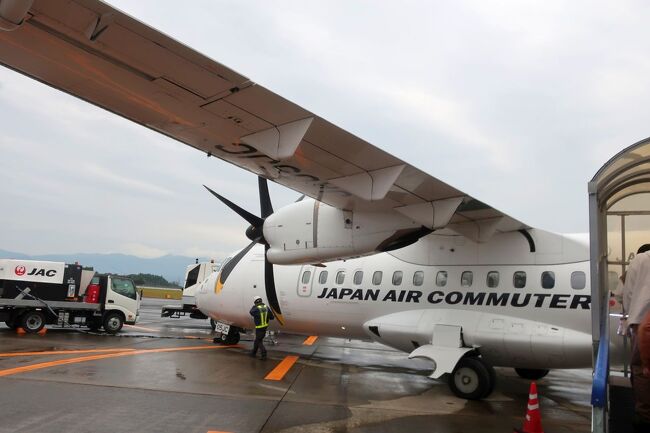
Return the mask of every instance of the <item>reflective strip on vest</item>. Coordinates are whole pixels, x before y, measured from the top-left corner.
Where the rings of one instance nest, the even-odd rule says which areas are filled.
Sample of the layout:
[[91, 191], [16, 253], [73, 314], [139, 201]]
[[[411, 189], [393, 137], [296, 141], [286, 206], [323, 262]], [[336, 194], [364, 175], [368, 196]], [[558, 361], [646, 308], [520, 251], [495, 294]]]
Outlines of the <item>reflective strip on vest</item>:
[[268, 327], [268, 311], [265, 305], [258, 305], [257, 307], [259, 311], [260, 315], [260, 324], [255, 326], [257, 330], [259, 328], [264, 328]]

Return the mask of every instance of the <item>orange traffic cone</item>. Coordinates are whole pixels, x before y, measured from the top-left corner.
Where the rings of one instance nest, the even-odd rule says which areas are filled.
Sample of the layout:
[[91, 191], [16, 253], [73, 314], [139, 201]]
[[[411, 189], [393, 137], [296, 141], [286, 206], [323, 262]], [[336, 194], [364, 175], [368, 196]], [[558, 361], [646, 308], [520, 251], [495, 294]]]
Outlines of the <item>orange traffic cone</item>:
[[17, 329], [16, 327], [16, 333], [19, 335], [25, 335], [26, 333], [26, 332], [22, 327], [18, 327]]
[[515, 429], [515, 432], [522, 433], [543, 433], [541, 422], [541, 416], [539, 408], [539, 401], [537, 391], [536, 383], [532, 381], [530, 388], [526, 415], [522, 430]]

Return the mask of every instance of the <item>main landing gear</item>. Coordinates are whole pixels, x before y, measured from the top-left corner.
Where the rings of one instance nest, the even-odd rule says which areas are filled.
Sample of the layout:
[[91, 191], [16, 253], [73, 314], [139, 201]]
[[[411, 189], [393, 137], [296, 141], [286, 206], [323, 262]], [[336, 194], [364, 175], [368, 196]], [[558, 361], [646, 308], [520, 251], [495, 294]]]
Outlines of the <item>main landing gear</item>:
[[496, 375], [493, 367], [478, 357], [474, 356], [467, 356], [460, 359], [453, 371], [449, 376], [449, 380], [448, 384], [451, 390], [457, 397], [470, 400], [477, 400], [485, 398], [491, 394], [494, 389], [496, 381]]

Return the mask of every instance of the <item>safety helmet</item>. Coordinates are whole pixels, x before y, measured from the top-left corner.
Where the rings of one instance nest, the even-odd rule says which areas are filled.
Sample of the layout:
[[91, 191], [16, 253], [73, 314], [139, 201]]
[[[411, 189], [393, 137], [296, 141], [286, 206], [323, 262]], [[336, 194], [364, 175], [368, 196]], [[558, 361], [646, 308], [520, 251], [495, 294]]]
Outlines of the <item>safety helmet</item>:
[[257, 304], [262, 302], [262, 298], [259, 296], [254, 296], [253, 298], [254, 304]]

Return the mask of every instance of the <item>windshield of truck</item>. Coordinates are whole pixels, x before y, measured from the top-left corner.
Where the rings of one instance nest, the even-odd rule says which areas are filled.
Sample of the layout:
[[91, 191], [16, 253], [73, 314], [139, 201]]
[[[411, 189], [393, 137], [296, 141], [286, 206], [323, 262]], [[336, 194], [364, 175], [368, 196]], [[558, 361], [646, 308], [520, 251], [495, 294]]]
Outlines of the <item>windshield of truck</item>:
[[112, 277], [111, 280], [112, 286], [112, 290], [117, 293], [132, 299], [136, 299], [136, 290], [134, 285], [131, 280]]

